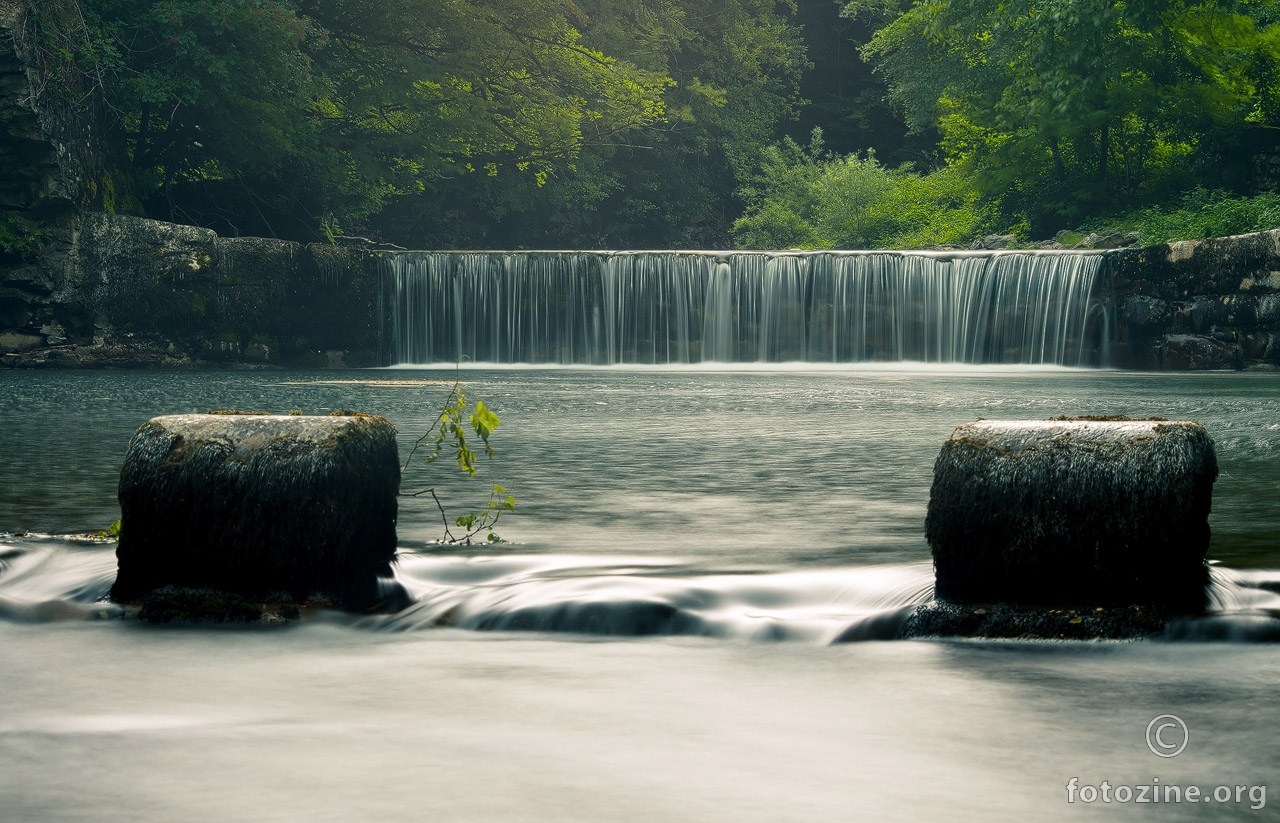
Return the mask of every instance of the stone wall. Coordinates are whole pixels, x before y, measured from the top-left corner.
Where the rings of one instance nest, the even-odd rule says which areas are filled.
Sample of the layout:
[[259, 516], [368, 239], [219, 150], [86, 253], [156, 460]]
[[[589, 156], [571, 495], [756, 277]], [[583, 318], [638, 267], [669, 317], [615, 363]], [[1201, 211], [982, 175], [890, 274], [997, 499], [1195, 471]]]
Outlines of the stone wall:
[[[34, 260], [0, 261], [0, 364], [19, 367], [180, 366], [203, 364], [305, 366], [310, 367], [378, 365], [384, 362], [379, 252], [259, 238], [222, 238], [209, 230], [99, 212], [81, 212], [65, 219], [48, 249]], [[1280, 230], [1108, 253], [1107, 299], [1111, 304], [1111, 364], [1123, 368], [1178, 371], [1223, 369], [1280, 370]]]
[[[379, 253], [367, 250], [257, 238], [222, 238], [209, 230], [111, 214], [83, 212], [69, 217], [48, 250], [36, 259], [0, 264], [0, 363], [11, 367], [180, 366], [202, 364], [306, 366], [360, 366], [384, 363]], [[1110, 252], [1106, 298], [1111, 304], [1111, 365], [1142, 370], [1280, 369], [1280, 232], [1276, 231]]]
[[204, 363], [309, 366], [375, 365], [378, 361], [378, 257], [368, 251], [260, 238], [221, 238], [210, 230], [118, 215], [85, 212], [73, 218], [54, 250], [35, 262], [0, 270], [0, 357], [9, 366], [178, 366]]
[[1112, 365], [1136, 369], [1191, 370], [1242, 369], [1261, 371], [1280, 370], [1280, 230], [1230, 237], [1178, 242], [1159, 246], [1113, 252], [1108, 256], [1115, 307], [1112, 349]]

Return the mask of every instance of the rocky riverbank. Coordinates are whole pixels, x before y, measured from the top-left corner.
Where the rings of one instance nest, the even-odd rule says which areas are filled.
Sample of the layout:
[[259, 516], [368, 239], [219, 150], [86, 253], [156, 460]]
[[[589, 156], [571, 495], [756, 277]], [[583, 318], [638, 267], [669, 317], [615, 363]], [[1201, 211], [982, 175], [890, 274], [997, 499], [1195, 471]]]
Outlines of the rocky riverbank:
[[183, 368], [195, 365], [278, 366], [317, 368], [373, 365], [379, 362], [378, 257], [360, 249], [255, 238], [222, 238], [208, 230], [119, 215], [84, 213], [66, 220], [43, 255], [6, 267], [0, 261], [0, 365], [19, 368], [91, 368], [106, 367]]
[[1112, 354], [1114, 364], [1125, 368], [1179, 371], [1212, 370], [1280, 371], [1280, 230], [1238, 236], [1179, 242], [1155, 247], [1117, 251], [1109, 255], [1115, 311]]

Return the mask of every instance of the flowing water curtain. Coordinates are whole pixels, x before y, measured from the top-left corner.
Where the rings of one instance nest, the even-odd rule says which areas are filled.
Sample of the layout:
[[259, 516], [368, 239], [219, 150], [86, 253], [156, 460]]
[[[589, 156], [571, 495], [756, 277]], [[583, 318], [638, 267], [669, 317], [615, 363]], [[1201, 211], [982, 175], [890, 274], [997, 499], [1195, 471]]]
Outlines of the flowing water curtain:
[[449, 363], [461, 358], [479, 362], [613, 365], [715, 362], [827, 362], [914, 361], [940, 363], [1088, 364], [1104, 348], [1094, 292], [1103, 257], [1095, 254], [839, 252], [624, 252], [439, 252], [390, 255], [387, 270], [396, 362]]
[[737, 292], [734, 266], [723, 260], [717, 260], [712, 263], [708, 277], [702, 313], [702, 330], [699, 349], [700, 356], [698, 360], [710, 362], [731, 362], [737, 360], [737, 343], [736, 324], [737, 308], [735, 302]]
[[715, 275], [716, 261], [712, 255], [671, 252], [628, 252], [607, 255], [602, 268], [606, 338], [602, 361], [608, 364], [628, 363], [653, 364], [698, 362], [706, 357], [701, 345], [708, 294]]
[[808, 297], [810, 281], [809, 258], [796, 255], [770, 255], [765, 263], [763, 280], [759, 281], [761, 298], [758, 311], [756, 360], [762, 362], [804, 361], [808, 359], [806, 349], [809, 316]]
[[991, 314], [985, 362], [1022, 362], [1026, 363], [1076, 365], [1085, 361], [1086, 329], [1093, 288], [1101, 258], [1096, 256], [1012, 254], [993, 257]]
[[432, 256], [424, 254], [394, 254], [383, 258], [383, 284], [382, 293], [386, 295], [387, 303], [383, 310], [383, 323], [387, 323], [389, 318], [392, 361], [396, 363], [410, 363], [425, 362], [426, 352], [416, 345], [422, 312], [420, 308], [426, 293], [424, 280], [431, 275]]

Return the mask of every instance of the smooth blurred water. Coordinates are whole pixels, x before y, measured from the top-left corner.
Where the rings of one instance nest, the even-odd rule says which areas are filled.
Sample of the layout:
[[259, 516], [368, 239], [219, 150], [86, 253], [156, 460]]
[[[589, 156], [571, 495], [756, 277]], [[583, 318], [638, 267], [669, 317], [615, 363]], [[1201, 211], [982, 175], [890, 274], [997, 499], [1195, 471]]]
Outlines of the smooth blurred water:
[[[113, 488], [131, 431], [155, 414], [232, 408], [318, 413], [342, 406], [386, 414], [400, 427], [403, 451], [429, 425], [454, 375], [450, 371], [256, 372], [0, 372], [0, 533], [0, 820], [361, 820], [429, 817], [453, 820], [811, 820], [819, 817], [876, 820], [1194, 819], [1275, 814], [1248, 804], [1067, 804], [1066, 783], [1266, 785], [1280, 759], [1273, 685], [1280, 676], [1280, 645], [1249, 643], [829, 643], [870, 616], [928, 598], [931, 571], [922, 527], [934, 457], [953, 426], [978, 418], [1105, 414], [1201, 419], [1216, 441], [1222, 474], [1215, 489], [1212, 554], [1229, 610], [1251, 609], [1216, 634], [1251, 636], [1246, 619], [1271, 620], [1280, 579], [1280, 380], [1270, 375], [1164, 375], [1075, 370], [955, 369], [899, 366], [874, 368], [464, 370], [467, 392], [499, 412], [498, 457], [472, 482], [427, 466], [406, 488], [433, 483], [456, 509], [483, 504], [486, 484], [500, 481], [519, 497], [519, 512], [499, 525], [510, 545], [464, 549], [438, 545], [439, 512], [414, 500], [402, 505], [400, 576], [420, 602], [394, 617], [317, 616], [290, 630], [157, 630], [108, 619], [110, 607], [98, 602], [114, 575], [112, 547], [61, 536], [101, 528], [117, 516]], [[1142, 738], [1150, 719], [1177, 713], [1192, 730], [1188, 750], [1173, 760], [1154, 757]]]
[[522, 252], [403, 252], [383, 256], [383, 304], [389, 321], [382, 331], [394, 362], [419, 364], [462, 360], [513, 363], [611, 365], [680, 363], [925, 361], [939, 363], [1106, 364], [1107, 308], [1095, 293], [1105, 257], [1097, 252], [705, 251], [530, 251]]
[[[500, 454], [475, 482], [462, 482], [443, 465], [406, 476], [405, 489], [436, 484], [461, 508], [483, 504], [488, 481], [501, 482], [518, 495], [521, 512], [500, 530], [524, 552], [646, 553], [704, 564], [793, 565], [928, 561], [922, 525], [935, 456], [954, 426], [980, 418], [1040, 418], [1087, 413], [1201, 419], [1217, 444], [1221, 476], [1215, 488], [1212, 557], [1244, 566], [1280, 566], [1280, 379], [1272, 375], [1126, 373], [1090, 370], [894, 366], [881, 368], [582, 370], [467, 370], [462, 375], [471, 398], [485, 400], [504, 420], [494, 440]], [[342, 372], [135, 372], [0, 372], [0, 530], [50, 532], [97, 530], [115, 519], [117, 471], [134, 428], [154, 415], [225, 408], [324, 413], [335, 408], [365, 409], [390, 416], [407, 445], [431, 424], [454, 376], [451, 371], [395, 370]], [[438, 513], [430, 505], [408, 502], [401, 508], [401, 544], [420, 549], [439, 536]]]

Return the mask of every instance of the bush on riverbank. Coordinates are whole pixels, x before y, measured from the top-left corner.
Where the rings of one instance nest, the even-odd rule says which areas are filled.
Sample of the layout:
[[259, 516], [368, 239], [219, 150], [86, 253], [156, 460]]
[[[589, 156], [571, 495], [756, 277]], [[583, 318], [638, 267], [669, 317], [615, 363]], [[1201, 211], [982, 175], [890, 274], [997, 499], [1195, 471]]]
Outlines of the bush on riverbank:
[[1169, 206], [1154, 205], [1111, 218], [1103, 218], [1086, 224], [1081, 231], [1102, 234], [1122, 234], [1135, 233], [1142, 245], [1153, 245], [1173, 241], [1228, 236], [1280, 228], [1280, 193], [1266, 192], [1253, 197], [1240, 197], [1226, 191], [1196, 188], [1183, 196], [1180, 201]]
[[956, 166], [922, 174], [909, 164], [894, 168], [881, 164], [874, 153], [841, 155], [824, 150], [821, 130], [816, 128], [807, 148], [788, 138], [763, 150], [759, 170], [740, 192], [746, 204], [745, 212], [732, 226], [738, 248], [800, 248], [804, 249], [911, 248], [969, 242], [970, 238], [991, 232], [996, 223], [994, 210], [980, 202], [978, 191]]
[[[1010, 235], [1025, 244], [1049, 238], [1030, 237], [1028, 217], [999, 209], [999, 204], [983, 199], [977, 177], [959, 164], [921, 173], [909, 164], [893, 168], [881, 164], [873, 153], [840, 155], [826, 151], [818, 129], [807, 148], [787, 139], [763, 151], [758, 171], [741, 193], [747, 208], [733, 226], [738, 248], [775, 249], [914, 249], [945, 245], [966, 246], [984, 235]], [[1197, 187], [1174, 199], [1084, 221], [1077, 230], [1060, 233], [1055, 239], [1069, 248], [1090, 235], [1106, 237], [1135, 235], [1140, 245], [1234, 235], [1280, 228], [1280, 193], [1266, 192], [1251, 197]]]

